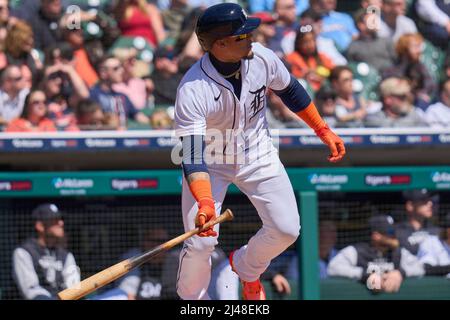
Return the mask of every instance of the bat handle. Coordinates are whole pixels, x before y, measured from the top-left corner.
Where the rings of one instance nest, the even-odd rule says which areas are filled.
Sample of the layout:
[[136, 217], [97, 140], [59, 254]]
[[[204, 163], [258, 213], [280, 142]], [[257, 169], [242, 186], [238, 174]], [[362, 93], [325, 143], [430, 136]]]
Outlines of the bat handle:
[[235, 217], [230, 209], [226, 209], [224, 212], [215, 219], [213, 220], [211, 220], [204, 224], [202, 228], [199, 228], [198, 232], [196, 233], [199, 233], [215, 225], [215, 224], [219, 224], [228, 221], [230, 221]]

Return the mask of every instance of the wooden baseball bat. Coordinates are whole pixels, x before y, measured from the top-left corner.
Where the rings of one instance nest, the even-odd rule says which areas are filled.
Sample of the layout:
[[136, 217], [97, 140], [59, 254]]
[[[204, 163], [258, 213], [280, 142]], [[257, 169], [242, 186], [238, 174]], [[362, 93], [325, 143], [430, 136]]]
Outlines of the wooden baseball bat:
[[225, 222], [233, 219], [233, 215], [231, 209], [226, 209], [225, 212], [212, 221], [207, 222], [202, 228], [198, 227], [164, 243], [144, 253], [118, 263], [99, 272], [84, 280], [72, 287], [59, 292], [57, 296], [61, 300], [77, 300], [102, 287], [122, 276], [131, 270], [141, 265], [162, 252], [168, 250], [189, 238], [216, 224]]

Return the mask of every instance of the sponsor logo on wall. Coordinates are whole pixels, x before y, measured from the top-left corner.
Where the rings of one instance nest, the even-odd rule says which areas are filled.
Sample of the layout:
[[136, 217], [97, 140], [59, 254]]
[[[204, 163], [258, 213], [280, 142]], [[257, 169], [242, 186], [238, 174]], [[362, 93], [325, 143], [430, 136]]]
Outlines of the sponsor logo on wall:
[[52, 186], [59, 191], [60, 195], [86, 195], [88, 189], [92, 189], [94, 186], [94, 179], [70, 178], [65, 178], [57, 177], [52, 180]]
[[365, 176], [365, 184], [371, 186], [378, 187], [376, 186], [397, 185], [409, 185], [411, 182], [411, 176], [406, 174], [402, 174], [380, 175], [372, 175], [370, 174]]
[[111, 188], [114, 190], [121, 190], [119, 191], [128, 190], [151, 189], [155, 189], [159, 187], [159, 183], [158, 179], [154, 178], [143, 178], [141, 179], [112, 179], [111, 182]]
[[316, 190], [341, 190], [342, 186], [342, 185], [347, 184], [349, 180], [348, 175], [323, 174], [312, 174], [308, 176], [308, 179], [311, 184], [315, 186]]
[[449, 189], [450, 187], [450, 172], [445, 172], [435, 171], [431, 173], [431, 180], [436, 184], [436, 188], [445, 189]]
[[7, 181], [3, 180], [1, 181], [0, 182], [0, 192], [19, 191], [27, 191], [32, 190], [32, 182], [28, 180], [16, 180], [18, 181], [13, 180], [9, 180]]

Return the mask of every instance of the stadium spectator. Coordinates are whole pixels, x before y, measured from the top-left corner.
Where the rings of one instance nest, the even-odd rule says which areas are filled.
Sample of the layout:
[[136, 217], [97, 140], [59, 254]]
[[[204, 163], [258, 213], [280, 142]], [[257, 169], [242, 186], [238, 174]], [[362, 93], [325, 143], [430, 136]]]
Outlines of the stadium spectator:
[[425, 113], [427, 122], [431, 127], [444, 128], [450, 128], [450, 78], [448, 78], [442, 82], [440, 90], [440, 101], [437, 102], [431, 105], [427, 108]]
[[32, 211], [32, 215], [34, 222], [34, 228], [37, 234], [36, 238], [29, 238], [22, 244], [15, 249], [13, 253], [13, 277], [18, 288], [23, 298], [29, 300], [44, 300], [55, 299], [58, 292], [74, 285], [80, 281], [80, 271], [76, 264], [73, 254], [66, 249], [66, 241], [63, 217], [56, 205], [52, 204], [41, 204]]
[[424, 127], [428, 126], [425, 120], [425, 116], [422, 111], [417, 108], [412, 104], [413, 98], [411, 94], [411, 87], [408, 80], [403, 78], [391, 77], [382, 81], [380, 85], [380, 94], [382, 102], [382, 109], [374, 113], [370, 113], [366, 116], [365, 127]]
[[15, 118], [19, 117], [23, 110], [26, 97], [29, 93], [29, 89], [25, 88], [25, 84], [23, 80], [21, 69], [15, 65], [8, 65], [2, 72], [0, 79], [1, 80], [0, 97], [0, 124], [5, 125]]
[[440, 232], [439, 228], [433, 225], [430, 221], [433, 215], [433, 202], [437, 200], [425, 189], [417, 189], [415, 190], [404, 191], [403, 195], [405, 202], [406, 220], [397, 224], [396, 227], [396, 235], [400, 243], [401, 247], [405, 248], [414, 255], [417, 255], [420, 244], [424, 242], [430, 235], [438, 236]]
[[275, 25], [276, 20], [270, 12], [257, 12], [251, 16], [261, 19], [261, 23], [259, 27], [253, 32], [253, 38], [254, 42], [258, 42], [267, 47], [271, 38], [275, 36], [275, 28], [274, 23]]
[[179, 68], [178, 57], [175, 56], [175, 51], [170, 46], [164, 46], [157, 49], [154, 54], [154, 70], [150, 77], [153, 82], [154, 86], [153, 96], [155, 105], [174, 105], [177, 93], [177, 89], [180, 82], [184, 75], [184, 71]]
[[84, 82], [75, 70], [71, 61], [74, 52], [70, 50], [71, 55], [66, 58], [61, 58], [63, 61], [57, 61], [55, 64], [47, 66], [44, 71], [44, 78], [39, 87], [44, 91], [47, 98], [47, 102], [49, 111], [49, 117], [55, 124], [58, 130], [67, 131], [71, 131], [75, 123], [74, 109], [80, 100], [89, 98], [89, 91]]
[[317, 108], [320, 114], [329, 127], [334, 127], [338, 126], [338, 122], [336, 116], [336, 104], [337, 94], [333, 89], [326, 86], [324, 86], [316, 93], [314, 101]]
[[450, 78], [450, 55], [448, 54], [447, 53], [446, 59], [444, 65], [444, 79], [446, 79]]
[[296, 11], [296, 5], [294, 0], [276, 0], [274, 6], [275, 15], [276, 19], [275, 28], [275, 35], [269, 40], [268, 47], [274, 51], [280, 58], [284, 58], [284, 53], [281, 44], [284, 37], [290, 33], [295, 33], [298, 29], [300, 25], [297, 20]]
[[[141, 266], [129, 272], [122, 279], [119, 284], [119, 288], [127, 293], [129, 299], [146, 300], [177, 299], [176, 289], [166, 282], [170, 280], [162, 274], [168, 270], [165, 268], [168, 257], [171, 253], [162, 252]], [[167, 230], [159, 227], [152, 227], [147, 230], [144, 235], [140, 247], [131, 249], [122, 256], [120, 260], [125, 260], [152, 249], [161, 244], [169, 240], [169, 236]], [[171, 276], [177, 277], [176, 274]]]
[[40, 90], [33, 90], [27, 96], [24, 103], [24, 108], [20, 117], [13, 120], [9, 123], [5, 130], [7, 132], [50, 132], [57, 131], [55, 124], [48, 117], [48, 107], [46, 103], [47, 100], [44, 92]]
[[23, 76], [27, 87], [31, 88], [33, 84], [33, 79], [37, 79], [43, 67], [43, 65], [36, 50], [34, 50], [33, 30], [25, 21], [18, 20], [11, 28], [8, 32], [5, 42], [5, 48], [6, 60], [8, 64], [15, 64], [21, 67]]
[[166, 110], [167, 109], [160, 108], [153, 111], [150, 117], [150, 122], [152, 129], [157, 130], [167, 130], [174, 129], [174, 124], [173, 120], [169, 115]]
[[1, 61], [0, 62], [0, 66], [2, 66], [6, 64], [5, 58], [3, 54], [5, 40], [9, 29], [14, 25], [17, 20], [17, 18], [13, 17], [10, 15], [9, 6], [9, 1], [7, 0], [0, 0], [0, 52], [1, 50], [2, 54], [0, 57]]
[[360, 5], [362, 9], [370, 9], [370, 7], [379, 9], [380, 11], [382, 6], [383, 0], [361, 0], [361, 1]]
[[401, 36], [405, 34], [412, 33], [418, 33], [417, 28], [415, 22], [411, 19], [405, 16], [406, 10], [406, 5], [405, 0], [383, 0], [382, 11], [380, 26], [378, 32], [378, 37], [390, 38], [395, 44]]
[[[321, 35], [323, 26], [323, 16], [320, 14], [310, 9], [304, 12], [301, 16], [299, 21], [301, 26], [307, 25], [311, 25], [316, 36], [317, 48], [319, 52], [326, 52], [327, 56], [332, 60], [335, 65], [343, 65], [347, 64], [346, 58], [340, 53], [332, 39], [326, 38]], [[292, 32], [286, 35], [282, 40], [281, 45], [285, 54], [289, 54], [294, 51], [294, 45], [295, 41], [296, 33]]]
[[64, 14], [61, 0], [41, 0], [37, 11], [27, 9], [26, 5], [18, 11], [18, 17], [26, 21], [33, 28], [34, 41], [35, 47], [40, 50], [44, 50], [48, 46], [53, 44], [61, 40], [61, 36], [58, 30], [59, 24]]
[[100, 79], [99, 83], [90, 89], [90, 98], [98, 102], [101, 106], [103, 111], [106, 115], [111, 114], [119, 119], [119, 125], [121, 129], [126, 129], [128, 119], [132, 119], [140, 123], [146, 124], [150, 123], [148, 117], [140, 111], [138, 111], [126, 95], [117, 92], [113, 89], [113, 85], [119, 83], [123, 83], [123, 66], [117, 58], [107, 55], [98, 63], [97, 70]]
[[324, 279], [328, 277], [328, 273], [327, 270], [329, 262], [336, 256], [337, 252], [336, 248], [337, 236], [337, 231], [336, 226], [334, 222], [330, 220], [322, 220], [319, 224], [319, 273], [320, 279]]
[[[185, 60], [188, 61], [192, 61], [192, 64], [199, 60], [204, 53], [199, 43], [196, 35], [194, 31], [195, 29], [196, 23], [200, 15], [203, 13], [204, 9], [200, 7], [192, 9], [190, 12], [185, 18], [182, 23], [181, 30], [179, 37], [176, 42], [174, 46], [175, 51], [178, 56], [180, 63], [183, 64]], [[186, 65], [186, 71], [188, 68]]]
[[118, 129], [107, 125], [107, 120], [100, 105], [96, 102], [89, 99], [81, 100], [75, 110], [76, 121], [76, 125], [78, 129], [83, 131], [94, 130], [105, 130], [109, 129], [111, 130]]
[[365, 62], [377, 69], [380, 72], [388, 68], [392, 67], [396, 59], [396, 54], [392, 40], [389, 38], [382, 38], [378, 36], [375, 26], [369, 23], [374, 17], [374, 13], [363, 10], [358, 11], [355, 17], [356, 23], [359, 30], [359, 34], [358, 38], [352, 41], [346, 54], [350, 61], [361, 62]]
[[445, 0], [416, 0], [414, 4], [414, 9], [415, 13], [419, 18], [418, 26], [421, 33], [422, 34], [435, 45], [444, 50], [448, 47], [450, 31], [450, 2]]
[[391, 216], [383, 215], [374, 216], [369, 219], [370, 234], [370, 238], [369, 242], [363, 242], [348, 246], [339, 251], [335, 257], [330, 261], [327, 271], [329, 276], [339, 276], [358, 280], [367, 285], [368, 288], [373, 290], [391, 293], [398, 291], [404, 279], [408, 277], [423, 276], [425, 272], [423, 264], [411, 253], [407, 249], [399, 247], [399, 241], [396, 239], [394, 229], [394, 222]]
[[351, 69], [346, 66], [338, 66], [332, 70], [329, 79], [333, 88], [337, 94], [336, 105], [336, 117], [341, 127], [363, 127], [364, 120], [367, 114], [366, 105], [366, 101], [353, 91], [353, 74]]
[[314, 91], [318, 91], [322, 85], [325, 79], [329, 77], [331, 71], [334, 67], [334, 65], [330, 58], [324, 53], [318, 51], [316, 44], [316, 36], [311, 25], [306, 25], [300, 27], [297, 33], [295, 41], [295, 51], [286, 56], [286, 60], [291, 66], [293, 75], [297, 78], [305, 78]]
[[323, 26], [321, 36], [332, 39], [340, 52], [345, 52], [353, 39], [357, 38], [358, 32], [352, 17], [346, 13], [336, 11], [337, 1], [335, 0], [311, 0], [311, 9], [317, 13], [323, 15]]
[[[179, 261], [179, 250], [173, 250], [169, 252], [164, 252], [152, 259], [147, 263], [131, 271], [119, 281], [118, 288], [125, 292], [129, 300], [164, 300], [166, 299], [175, 300], [179, 298], [176, 292], [176, 283]], [[208, 292], [210, 298], [216, 300], [238, 300], [238, 295], [239, 281], [237, 276], [233, 273], [230, 266], [226, 255], [220, 248], [216, 247], [211, 257], [212, 267], [212, 278]], [[140, 247], [131, 249], [120, 258], [123, 260], [135, 256], [153, 248], [169, 240], [169, 236], [167, 230], [156, 226], [148, 229], [145, 233]]]
[[153, 47], [157, 47], [166, 37], [161, 14], [156, 6], [144, 0], [125, 0], [121, 1], [118, 1], [114, 9], [114, 17], [116, 20], [123, 36], [132, 37], [142, 37]]
[[[263, 11], [269, 12], [273, 12], [275, 8], [274, 8], [276, 0], [249, 0], [248, 3], [250, 13], [254, 14], [255, 13]], [[309, 8], [309, 0], [297, 0], [295, 1], [296, 9], [296, 15], [298, 16], [302, 14], [303, 12]]]
[[419, 245], [418, 256], [419, 260], [425, 265], [426, 275], [447, 275], [447, 278], [450, 278], [450, 213], [448, 213], [444, 219], [443, 229], [440, 235], [438, 236], [431, 235]]
[[261, 276], [261, 279], [269, 282], [276, 295], [280, 297], [287, 296], [291, 294], [292, 290], [289, 280], [298, 280], [298, 268], [293, 274], [289, 272], [291, 267], [294, 263], [298, 267], [297, 260], [297, 253], [295, 247], [285, 251], [285, 252], [273, 260], [271, 264]]
[[406, 34], [400, 37], [396, 45], [396, 49], [398, 60], [394, 66], [383, 73], [384, 78], [395, 76], [396, 77], [405, 77], [409, 79], [412, 87], [412, 91], [415, 97], [414, 104], [423, 110], [426, 109], [435, 93], [436, 87], [434, 81], [426, 67], [420, 60], [423, 49], [423, 38], [420, 34], [416, 33], [414, 34]]
[[189, 13], [192, 9], [189, 5], [187, 0], [171, 0], [170, 4], [168, 9], [162, 11], [161, 14], [163, 22], [167, 35], [167, 39], [171, 41], [176, 41], [180, 35], [183, 22], [184, 19]]
[[[115, 49], [113, 55], [119, 59], [123, 67], [123, 82], [113, 84], [113, 89], [117, 92], [121, 93], [127, 96], [138, 111], [147, 108], [148, 102], [147, 86], [146, 81], [139, 77], [139, 73], [145, 71], [149, 74], [149, 69], [144, 61], [137, 61], [137, 50], [133, 48]], [[153, 86], [150, 90], [153, 91]]]
[[76, 71], [86, 84], [90, 88], [97, 83], [99, 79], [97, 74], [93, 66], [85, 46], [85, 41], [83, 35], [83, 30], [80, 28], [66, 28], [62, 27], [62, 37], [64, 41], [71, 45], [71, 46], [74, 51], [74, 66]]

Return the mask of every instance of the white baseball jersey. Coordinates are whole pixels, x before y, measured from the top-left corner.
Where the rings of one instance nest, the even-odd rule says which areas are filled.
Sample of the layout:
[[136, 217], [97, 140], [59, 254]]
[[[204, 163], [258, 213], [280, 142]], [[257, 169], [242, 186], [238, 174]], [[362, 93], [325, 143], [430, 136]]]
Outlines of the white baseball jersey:
[[227, 146], [227, 153], [238, 153], [248, 149], [269, 137], [268, 126], [265, 115], [266, 101], [265, 97], [268, 89], [281, 90], [288, 86], [291, 79], [290, 74], [279, 58], [270, 50], [257, 43], [253, 43], [252, 47], [254, 54], [254, 59], [242, 60], [241, 69], [242, 85], [240, 101], [235, 95], [232, 84], [223, 78], [213, 66], [207, 53], [189, 70], [180, 83], [176, 100], [175, 112], [176, 136], [181, 137], [191, 135], [206, 135], [206, 145], [209, 141], [207, 130], [213, 128], [222, 131], [222, 137], [226, 137], [226, 130], [232, 129], [234, 135], [240, 135], [241, 139], [236, 139], [233, 148], [229, 148], [229, 137], [225, 138]]
[[[206, 145], [205, 154], [211, 144], [215, 143], [217, 138], [223, 139], [226, 145], [219, 153], [233, 156], [245, 154], [245, 165], [215, 163], [210, 166], [207, 161], [212, 191], [217, 216], [221, 213], [222, 203], [229, 185], [233, 183], [248, 197], [257, 210], [264, 226], [244, 245], [234, 252], [233, 265], [241, 280], [254, 282], [265, 271], [272, 259], [280, 254], [298, 238], [300, 223], [295, 196], [287, 174], [279, 159], [277, 150], [272, 145], [265, 116], [266, 101], [265, 97], [268, 89], [283, 90], [289, 85], [291, 77], [285, 66], [273, 52], [254, 42], [253, 47], [254, 59], [243, 59], [240, 67], [242, 86], [240, 100], [235, 96], [232, 84], [219, 74], [211, 63], [208, 52], [187, 72], [178, 89], [175, 109], [176, 135], [180, 137], [192, 135], [205, 135]], [[211, 268], [210, 256], [217, 242], [217, 237], [202, 237], [194, 236], [185, 241], [181, 252], [177, 284], [177, 291], [182, 299], [208, 299], [207, 290], [209, 284]], [[191, 230], [195, 227], [195, 218], [198, 211], [197, 203], [190, 191], [186, 180], [183, 176], [182, 208], [183, 214], [183, 223], [186, 231]], [[235, 286], [229, 283], [222, 290], [232, 290]], [[215, 225], [214, 230], [219, 234], [219, 225]], [[255, 153], [260, 161], [252, 161]], [[261, 149], [259, 145], [266, 145], [266, 149]], [[215, 142], [209, 141], [212, 136]]]

